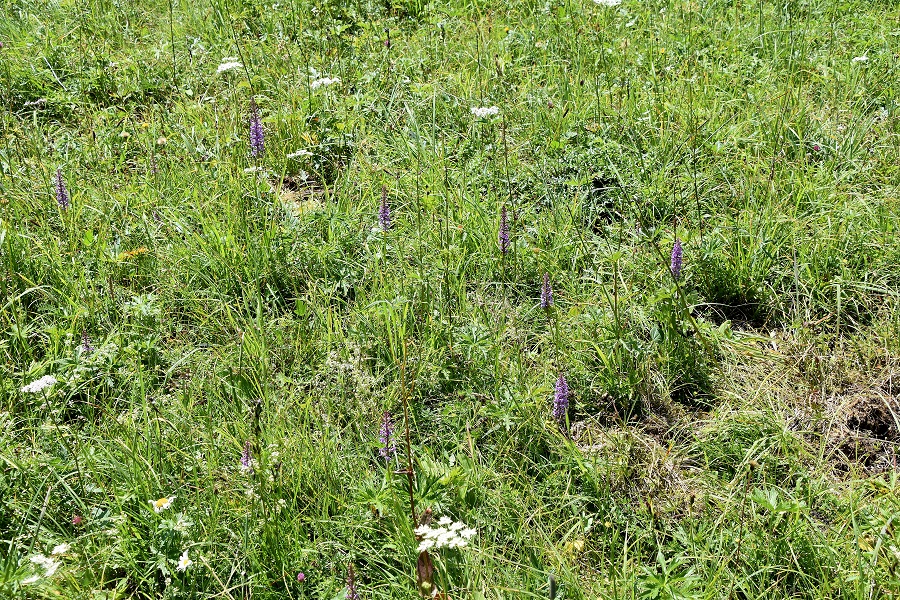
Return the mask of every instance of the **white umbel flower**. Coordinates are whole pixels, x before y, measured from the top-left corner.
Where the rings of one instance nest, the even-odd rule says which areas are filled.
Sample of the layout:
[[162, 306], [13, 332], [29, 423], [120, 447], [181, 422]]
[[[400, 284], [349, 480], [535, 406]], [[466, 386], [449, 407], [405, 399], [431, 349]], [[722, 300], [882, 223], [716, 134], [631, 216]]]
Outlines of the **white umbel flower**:
[[51, 375], [46, 375], [21, 388], [21, 393], [38, 393], [58, 382], [56, 378]]
[[70, 545], [66, 543], [61, 544], [57, 545], [52, 549], [51, 554], [56, 555], [64, 554], [69, 551]]
[[341, 79], [337, 78], [322, 77], [311, 82], [309, 87], [314, 90], [320, 87], [325, 87], [330, 86], [334, 84], [340, 83]]
[[431, 539], [426, 539], [421, 541], [417, 548], [418, 552], [422, 552], [431, 549], [435, 545], [435, 541]]
[[475, 117], [480, 119], [485, 118], [499, 114], [499, 108], [496, 106], [492, 106], [490, 107], [472, 107], [471, 112]]
[[30, 557], [30, 561], [44, 569], [44, 577], [51, 577], [61, 565], [61, 563], [55, 561], [51, 558], [40, 554]]
[[194, 563], [188, 556], [188, 550], [184, 550], [184, 551], [179, 559], [177, 567], [177, 571], [183, 572]]
[[242, 63], [237, 61], [226, 61], [228, 62], [223, 61], [217, 68], [217, 73], [220, 74], [234, 70], [239, 69], [243, 67]]
[[244, 169], [243, 172], [247, 174], [262, 173], [266, 173], [267, 169], [260, 165], [258, 166], [249, 167]]
[[468, 544], [468, 540], [476, 534], [475, 530], [467, 527], [463, 522], [454, 522], [448, 517], [441, 517], [435, 527], [423, 525], [415, 529], [415, 534], [420, 540], [417, 551], [421, 552], [432, 549], [449, 548], [463, 548]]

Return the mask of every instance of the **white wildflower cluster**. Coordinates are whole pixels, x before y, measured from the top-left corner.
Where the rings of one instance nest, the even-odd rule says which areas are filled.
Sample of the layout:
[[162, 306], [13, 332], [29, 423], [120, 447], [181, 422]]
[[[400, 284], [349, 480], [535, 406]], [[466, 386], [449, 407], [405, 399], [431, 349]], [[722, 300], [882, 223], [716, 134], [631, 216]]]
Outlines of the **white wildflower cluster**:
[[[23, 584], [29, 584], [34, 583], [43, 578], [48, 578], [54, 575], [62, 563], [56, 561], [52, 558], [39, 553], [30, 558], [31, 562], [44, 570], [43, 575], [35, 574], [22, 581]], [[54, 554], [58, 554], [56, 551], [60, 547], [54, 548]]]
[[365, 362], [361, 348], [355, 344], [346, 344], [340, 351], [336, 350], [330, 351], [325, 360], [325, 367], [321, 373], [328, 375], [317, 375], [317, 379], [327, 382], [345, 382], [351, 385], [359, 397], [371, 397], [371, 391], [376, 389], [378, 384], [369, 369], [365, 368]]
[[492, 106], [490, 107], [472, 107], [471, 112], [475, 117], [480, 119], [498, 115], [499, 113], [499, 108], [496, 106]]
[[309, 157], [313, 156], [313, 153], [305, 149], [301, 149], [287, 155], [287, 159], [296, 159], [305, 157]]
[[418, 548], [419, 552], [433, 549], [448, 548], [461, 548], [466, 546], [468, 542], [476, 533], [474, 529], [466, 527], [463, 522], [454, 522], [448, 517], [442, 517], [438, 522], [438, 527], [423, 525], [415, 529], [416, 536], [421, 538]]
[[51, 375], [46, 375], [21, 388], [21, 393], [38, 393], [49, 387], [50, 387], [59, 381]]
[[70, 545], [67, 543], [57, 544], [52, 550], [51, 553], [53, 555], [59, 555], [67, 553], [70, 549]]
[[852, 57], [852, 62], [857, 63], [864, 63], [868, 61], [868, 56], [866, 55], [860, 55], [862, 56], [857, 56], [853, 58]]
[[594, 3], [601, 6], [610, 7], [614, 7], [620, 5], [622, 0], [594, 0]]
[[223, 57], [220, 64], [217, 69], [217, 73], [220, 74], [233, 70], [242, 68], [243, 66], [237, 57]]
[[265, 174], [269, 171], [265, 167], [260, 165], [261, 166], [255, 166], [246, 168], [242, 171], [246, 174]]
[[310, 83], [310, 89], [314, 90], [320, 87], [325, 87], [330, 86], [334, 84], [340, 83], [341, 79], [337, 78], [323, 77], [316, 79]]

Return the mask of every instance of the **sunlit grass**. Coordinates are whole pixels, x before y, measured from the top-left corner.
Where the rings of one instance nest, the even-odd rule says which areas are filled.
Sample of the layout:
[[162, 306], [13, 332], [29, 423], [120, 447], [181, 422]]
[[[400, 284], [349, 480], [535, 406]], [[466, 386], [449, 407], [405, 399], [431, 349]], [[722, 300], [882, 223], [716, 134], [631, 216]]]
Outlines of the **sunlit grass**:
[[[897, 7], [889, 3], [559, 2], [260, 2], [249, 0], [54, 3], [6, 0], [0, 13], [0, 392], [0, 591], [17, 598], [341, 598], [417, 598], [418, 538], [411, 511], [466, 524], [466, 543], [435, 542], [430, 551], [436, 588], [453, 598], [563, 598], [880, 598], [900, 590], [896, 448], [900, 435], [897, 373], [900, 264], [898, 230]], [[391, 417], [394, 452], [385, 452], [384, 413]], [[414, 475], [410, 500], [406, 423]]]

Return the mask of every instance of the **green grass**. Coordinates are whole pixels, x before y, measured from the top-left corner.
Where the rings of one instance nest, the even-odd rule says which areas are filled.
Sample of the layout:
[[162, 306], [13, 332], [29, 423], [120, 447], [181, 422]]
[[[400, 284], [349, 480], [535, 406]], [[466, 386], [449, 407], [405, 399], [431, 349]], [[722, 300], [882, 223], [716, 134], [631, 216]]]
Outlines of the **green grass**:
[[[416, 508], [464, 522], [478, 531], [466, 549], [432, 551], [437, 587], [451, 598], [547, 598], [552, 574], [561, 598], [888, 598], [900, 592], [897, 446], [900, 441], [900, 241], [899, 8], [893, 1], [633, 2], [610, 8], [587, 0], [536, 2], [385, 0], [70, 1], [0, 0], [0, 596], [13, 598], [342, 598], [352, 563], [362, 598], [415, 598], [418, 551], [410, 512], [403, 414], [407, 398]], [[379, 455], [379, 426], [385, 410], [393, 415], [399, 452], [387, 465]], [[568, 378], [572, 401], [563, 427], [552, 418], [554, 383], [561, 372]], [[250, 157], [248, 117], [252, 98], [261, 107], [265, 154]], [[67, 543], [53, 575], [30, 559]], [[62, 211], [53, 195], [56, 168], [64, 174], [72, 205]], [[511, 251], [502, 255], [497, 233], [504, 205], [509, 212]], [[684, 269], [677, 280], [668, 271], [674, 239], [684, 245]], [[46, 374], [60, 381], [37, 395], [20, 388]], [[384, 188], [394, 225], [385, 233], [377, 221]], [[555, 306], [539, 307], [543, 273], [552, 281]], [[241, 471], [241, 451], [249, 440], [255, 469]], [[173, 506], [156, 514], [148, 501], [170, 496]], [[476, 119], [471, 108], [499, 108], [496, 117]], [[225, 56], [245, 67], [216, 73]], [[312, 82], [328, 75], [341, 82], [313, 89]], [[185, 549], [194, 564], [175, 569]]]

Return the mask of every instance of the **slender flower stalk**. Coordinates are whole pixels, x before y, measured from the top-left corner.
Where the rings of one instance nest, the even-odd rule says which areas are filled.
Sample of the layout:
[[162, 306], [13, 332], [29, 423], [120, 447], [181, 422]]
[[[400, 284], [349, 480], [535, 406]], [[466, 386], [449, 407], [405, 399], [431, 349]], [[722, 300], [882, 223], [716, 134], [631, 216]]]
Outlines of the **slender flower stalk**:
[[683, 249], [680, 241], [676, 238], [671, 252], [670, 263], [670, 270], [674, 278], [678, 279], [680, 275], [682, 267]]
[[70, 197], [66, 187], [61, 168], [57, 168], [55, 179], [55, 193], [58, 204], [62, 210], [67, 210], [70, 205]]
[[388, 411], [384, 411], [379, 432], [379, 440], [381, 444], [379, 451], [380, 456], [389, 461], [396, 453], [396, 444], [394, 438], [394, 431], [391, 414]]
[[554, 305], [553, 293], [549, 275], [546, 271], [543, 276], [540, 305], [541, 309], [547, 310]]
[[568, 410], [569, 402], [569, 387], [565, 378], [564, 374], [560, 373], [556, 382], [555, 387], [553, 410], [553, 416], [561, 425], [565, 425], [565, 418]]
[[83, 354], [89, 354], [94, 353], [95, 349], [92, 345], [90, 338], [85, 329], [82, 332], [82, 339], [81, 350]]
[[355, 571], [351, 562], [348, 566], [347, 585], [346, 600], [359, 600], [360, 597], [357, 588], [355, 580]]
[[382, 185], [382, 190], [381, 201], [379, 211], [379, 222], [383, 231], [387, 232], [391, 227], [391, 213], [386, 186]]
[[253, 467], [253, 460], [251, 454], [251, 443], [248, 439], [245, 444], [241, 457], [240, 461], [240, 465], [241, 471], [245, 472], [252, 471]]
[[264, 151], [264, 132], [258, 107], [254, 100], [251, 100], [250, 111], [251, 109], [250, 120], [250, 134], [249, 132], [250, 141], [251, 155], [255, 158], [261, 157]]
[[500, 248], [502, 254], [507, 254], [510, 249], [509, 227], [507, 209], [506, 205], [504, 204], [501, 211], [501, 216], [498, 237]]

